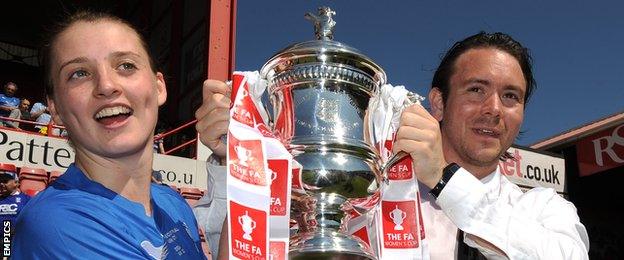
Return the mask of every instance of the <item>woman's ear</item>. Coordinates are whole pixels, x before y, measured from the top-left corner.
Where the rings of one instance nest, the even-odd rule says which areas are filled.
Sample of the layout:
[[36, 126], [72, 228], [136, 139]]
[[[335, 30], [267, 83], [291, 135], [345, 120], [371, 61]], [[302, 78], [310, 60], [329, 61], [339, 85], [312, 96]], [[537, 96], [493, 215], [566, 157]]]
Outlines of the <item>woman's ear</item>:
[[56, 125], [63, 125], [63, 122], [58, 112], [53, 99], [49, 97], [47, 99], [48, 109], [52, 117], [52, 119]]
[[439, 88], [435, 87], [430, 90], [429, 95], [429, 99], [431, 107], [431, 113], [434, 118], [439, 122], [443, 120], [444, 107], [444, 103], [442, 95], [442, 93]]
[[164, 104], [166, 100], [167, 96], [166, 85], [163, 74], [161, 72], [157, 72], [156, 75], [156, 81], [158, 96], [158, 105], [160, 106]]

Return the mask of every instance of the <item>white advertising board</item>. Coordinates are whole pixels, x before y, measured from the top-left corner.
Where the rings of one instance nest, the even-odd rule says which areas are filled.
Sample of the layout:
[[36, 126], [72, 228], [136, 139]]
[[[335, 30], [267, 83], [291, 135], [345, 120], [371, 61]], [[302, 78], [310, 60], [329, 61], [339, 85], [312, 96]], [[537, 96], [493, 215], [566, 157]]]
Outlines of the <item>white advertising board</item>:
[[181, 157], [159, 154], [154, 154], [153, 169], [160, 172], [162, 174], [163, 182], [170, 185], [174, 185], [179, 188], [182, 187], [196, 187], [205, 190], [207, 186], [207, 179], [206, 162]]
[[11, 163], [18, 167], [28, 167], [45, 169], [47, 171], [64, 171], [74, 160], [74, 151], [65, 139], [37, 135], [2, 129], [0, 129], [0, 158], [2, 163]]
[[199, 142], [199, 134], [197, 135], [198, 141], [197, 143], [196, 141], [197, 160], [202, 161], [206, 161], [212, 153], [212, 150], [208, 147], [204, 145], [200, 140]]
[[[43, 136], [8, 130], [0, 129], [0, 161], [4, 163], [10, 163], [20, 167], [24, 166], [44, 169], [48, 171], [64, 171], [74, 160], [74, 150], [64, 139]], [[565, 193], [565, 162], [563, 158], [534, 151], [522, 147], [514, 146], [507, 151], [516, 159], [509, 159], [499, 164], [501, 173], [516, 184], [527, 187], [546, 187], [555, 189], [559, 193]], [[153, 169], [161, 172], [165, 183], [179, 187], [195, 187], [206, 190], [207, 180], [207, 174], [205, 166], [205, 161], [212, 151], [206, 147], [198, 143], [198, 160], [160, 154], [155, 154], [153, 165]]]
[[[74, 160], [74, 150], [69, 144], [66, 139], [36, 135], [10, 130], [0, 129], [0, 162], [13, 164], [18, 167], [28, 167], [45, 169], [47, 171], [59, 171], [64, 172]], [[207, 181], [207, 175], [205, 161], [200, 161], [181, 157], [159, 154], [154, 155], [153, 170], [161, 172], [165, 183], [179, 187], [196, 187], [202, 189], [206, 189]]]
[[544, 187], [551, 188], [560, 193], [565, 193], [565, 161], [563, 158], [531, 150], [522, 147], [514, 146], [507, 150], [515, 159], [508, 159], [499, 163], [501, 173], [514, 183], [526, 187]]

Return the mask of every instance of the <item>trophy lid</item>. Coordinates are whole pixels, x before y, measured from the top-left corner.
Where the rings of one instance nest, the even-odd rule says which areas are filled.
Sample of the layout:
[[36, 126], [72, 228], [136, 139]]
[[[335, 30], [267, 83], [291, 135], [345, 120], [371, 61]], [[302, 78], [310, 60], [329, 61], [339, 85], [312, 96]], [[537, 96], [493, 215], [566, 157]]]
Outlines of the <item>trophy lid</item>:
[[317, 40], [313, 40], [294, 44], [280, 51], [267, 61], [260, 71], [261, 76], [269, 80], [271, 86], [274, 82], [287, 83], [301, 80], [333, 78], [356, 83], [363, 85], [371, 92], [377, 91], [378, 87], [386, 83], [386, 75], [382, 68], [358, 50], [347, 45], [333, 40], [333, 30], [336, 23], [331, 17], [336, 13], [328, 7], [318, 7], [319, 14], [306, 13], [305, 18], [312, 21], [315, 26], [315, 31]]

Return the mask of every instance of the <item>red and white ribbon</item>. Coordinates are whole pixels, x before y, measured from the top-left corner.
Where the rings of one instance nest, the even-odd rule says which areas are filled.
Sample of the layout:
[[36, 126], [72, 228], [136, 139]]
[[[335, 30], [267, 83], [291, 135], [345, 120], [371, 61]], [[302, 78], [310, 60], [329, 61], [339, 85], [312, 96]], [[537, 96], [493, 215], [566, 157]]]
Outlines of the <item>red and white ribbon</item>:
[[286, 259], [288, 250], [291, 176], [292, 157], [266, 125], [266, 113], [261, 106], [260, 97], [266, 88], [266, 82], [260, 78], [257, 72], [235, 72], [232, 81], [232, 106], [230, 110], [231, 120], [228, 131], [228, 141], [227, 192], [230, 259]]
[[[411, 157], [407, 156], [385, 171], [387, 182], [381, 183], [381, 199], [375, 211], [374, 228], [377, 233], [377, 246], [379, 259], [429, 259], [429, 254], [427, 248], [420, 206], [419, 193], [417, 180], [413, 170]], [[372, 98], [369, 104], [369, 109], [371, 113], [370, 139], [374, 141], [375, 145], [381, 157], [382, 163], [387, 163], [392, 155], [392, 147], [402, 111], [409, 105], [419, 102], [422, 98], [409, 92], [402, 86], [394, 86], [387, 84], [382, 86], [379, 95]]]

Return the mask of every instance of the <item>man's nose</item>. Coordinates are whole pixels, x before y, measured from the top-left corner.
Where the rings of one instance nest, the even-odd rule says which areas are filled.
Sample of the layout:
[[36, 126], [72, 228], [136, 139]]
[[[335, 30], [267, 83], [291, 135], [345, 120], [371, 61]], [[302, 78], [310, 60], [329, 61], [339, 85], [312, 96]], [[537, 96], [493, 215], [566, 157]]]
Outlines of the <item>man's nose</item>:
[[494, 93], [490, 95], [483, 101], [482, 106], [482, 110], [484, 114], [488, 114], [494, 116], [500, 116], [501, 108], [503, 104], [502, 103], [501, 97], [495, 93]]

